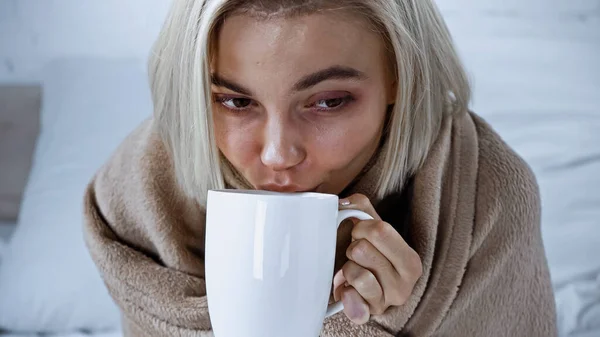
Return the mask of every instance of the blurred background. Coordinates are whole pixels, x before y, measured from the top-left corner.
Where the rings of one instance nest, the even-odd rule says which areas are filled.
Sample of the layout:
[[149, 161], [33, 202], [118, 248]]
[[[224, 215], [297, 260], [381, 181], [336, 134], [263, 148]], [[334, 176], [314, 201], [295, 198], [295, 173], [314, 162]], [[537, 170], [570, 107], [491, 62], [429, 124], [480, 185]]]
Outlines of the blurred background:
[[[81, 235], [81, 198], [86, 183], [124, 137], [152, 111], [148, 88], [145, 62], [169, 6], [169, 0], [0, 0], [0, 324], [1, 336], [33, 336], [41, 333], [52, 336], [119, 336], [119, 315], [87, 254]], [[489, 121], [509, 144], [528, 161], [536, 174], [542, 191], [543, 219], [542, 229], [555, 291], [561, 337], [600, 337], [600, 0], [437, 0], [470, 75], [474, 89], [473, 110]]]

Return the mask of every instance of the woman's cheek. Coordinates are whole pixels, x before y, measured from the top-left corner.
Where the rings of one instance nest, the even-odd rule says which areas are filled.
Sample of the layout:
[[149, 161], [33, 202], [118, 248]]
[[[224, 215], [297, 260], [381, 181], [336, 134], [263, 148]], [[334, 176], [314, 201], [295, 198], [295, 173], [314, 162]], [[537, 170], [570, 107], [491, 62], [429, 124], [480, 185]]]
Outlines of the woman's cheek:
[[347, 165], [360, 155], [363, 151], [370, 147], [373, 138], [370, 134], [372, 132], [364, 127], [360, 127], [361, 124], [349, 123], [341, 123], [339, 127], [329, 127], [315, 136], [316, 141], [314, 145], [313, 149], [320, 162], [327, 163], [328, 169], [339, 169]]
[[246, 128], [224, 126], [224, 127], [217, 128], [217, 144], [220, 150], [224, 155], [234, 166], [238, 167], [250, 162], [252, 158], [256, 156], [256, 151], [254, 151], [256, 144], [253, 137], [254, 133]]

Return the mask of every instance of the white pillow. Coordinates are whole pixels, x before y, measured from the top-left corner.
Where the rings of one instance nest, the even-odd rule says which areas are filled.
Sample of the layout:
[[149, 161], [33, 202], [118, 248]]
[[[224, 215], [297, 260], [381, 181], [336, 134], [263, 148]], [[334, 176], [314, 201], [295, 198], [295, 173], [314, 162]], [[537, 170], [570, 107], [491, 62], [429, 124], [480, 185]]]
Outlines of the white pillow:
[[77, 60], [60, 60], [50, 63], [44, 72], [44, 87], [42, 117], [44, 122], [35, 152], [33, 166], [25, 193], [17, 227], [5, 251], [0, 268], [0, 330], [36, 332], [68, 332], [76, 330], [92, 331], [118, 328], [120, 323], [119, 312], [108, 294], [95, 266], [90, 258], [82, 237], [82, 209], [84, 188], [96, 171], [129, 132], [151, 114], [152, 107], [144, 65], [138, 60], [106, 60], [81, 59]]

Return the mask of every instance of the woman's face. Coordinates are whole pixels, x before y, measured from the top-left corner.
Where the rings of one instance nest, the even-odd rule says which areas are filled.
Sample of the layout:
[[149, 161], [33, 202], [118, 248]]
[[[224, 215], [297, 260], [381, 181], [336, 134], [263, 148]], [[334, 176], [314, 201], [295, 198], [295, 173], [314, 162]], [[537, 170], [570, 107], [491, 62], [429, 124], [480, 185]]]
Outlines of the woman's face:
[[231, 16], [225, 20], [218, 36], [216, 53], [211, 68], [214, 105], [214, 124], [218, 148], [235, 168], [257, 189], [287, 192], [310, 191], [338, 194], [343, 191], [362, 170], [374, 154], [381, 138], [388, 105], [394, 103], [394, 77], [389, 69], [383, 40], [367, 24], [351, 16], [316, 14], [293, 18], [259, 19], [249, 16]]

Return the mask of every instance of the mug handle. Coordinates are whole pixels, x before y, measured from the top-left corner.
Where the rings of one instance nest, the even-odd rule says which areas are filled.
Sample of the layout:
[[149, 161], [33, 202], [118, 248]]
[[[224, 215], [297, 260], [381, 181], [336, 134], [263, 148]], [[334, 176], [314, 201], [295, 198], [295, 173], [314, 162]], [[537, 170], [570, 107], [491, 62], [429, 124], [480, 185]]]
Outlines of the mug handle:
[[[342, 210], [338, 212], [337, 225], [338, 229], [340, 225], [344, 220], [350, 218], [356, 218], [360, 220], [372, 220], [373, 217], [366, 213], [362, 211], [356, 210]], [[326, 317], [328, 317], [338, 313], [338, 312], [342, 311], [344, 307], [342, 301], [338, 301], [327, 306]]]

